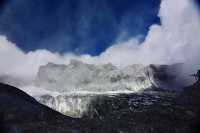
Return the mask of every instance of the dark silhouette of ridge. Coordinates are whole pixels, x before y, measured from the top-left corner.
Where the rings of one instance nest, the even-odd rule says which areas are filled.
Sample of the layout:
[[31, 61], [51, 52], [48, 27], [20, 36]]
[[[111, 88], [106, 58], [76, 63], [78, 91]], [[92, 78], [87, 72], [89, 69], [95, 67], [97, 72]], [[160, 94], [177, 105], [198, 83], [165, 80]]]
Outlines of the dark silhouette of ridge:
[[21, 133], [25, 132], [27, 133], [31, 132], [40, 133], [60, 133], [67, 130], [68, 131], [74, 130], [76, 119], [74, 119], [70, 117], [65, 116], [37, 102], [35, 99], [28, 95], [24, 92], [12, 86], [0, 83], [0, 129], [1, 133], [3, 132], [7, 133]]
[[151, 93], [133, 94], [127, 94], [115, 96], [98, 96], [89, 106], [89, 111], [81, 118], [77, 119], [65, 116], [37, 102], [34, 98], [28, 95], [24, 92], [12, 86], [0, 83], [0, 133], [118, 133], [122, 132], [127, 133], [199, 133], [200, 121], [200, 83], [198, 82], [188, 87], [184, 88], [184, 91], [179, 94], [174, 94], [174, 92], [159, 91], [152, 94]]

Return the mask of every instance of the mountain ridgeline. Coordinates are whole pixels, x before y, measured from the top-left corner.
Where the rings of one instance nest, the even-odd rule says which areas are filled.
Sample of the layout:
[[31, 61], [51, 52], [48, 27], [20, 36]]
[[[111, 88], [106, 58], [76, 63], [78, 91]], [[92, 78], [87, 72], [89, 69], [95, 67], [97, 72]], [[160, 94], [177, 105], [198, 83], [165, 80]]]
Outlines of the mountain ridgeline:
[[183, 85], [182, 78], [178, 76], [173, 72], [180, 70], [182, 64], [166, 65], [141, 65], [137, 64], [121, 68], [115, 66], [111, 64], [97, 65], [91, 64], [87, 64], [80, 61], [75, 60], [71, 60], [70, 64], [66, 65], [62, 65], [50, 63], [46, 65], [40, 67], [36, 78], [35, 83], [36, 88], [42, 88], [51, 92], [57, 92], [58, 94], [54, 95], [50, 93], [46, 94], [32, 94], [39, 102], [44, 104], [66, 115], [78, 118], [82, 117], [83, 114], [87, 112], [90, 104], [98, 96], [109, 96], [123, 94], [140, 93], [144, 91], [159, 89], [170, 91], [180, 91]]

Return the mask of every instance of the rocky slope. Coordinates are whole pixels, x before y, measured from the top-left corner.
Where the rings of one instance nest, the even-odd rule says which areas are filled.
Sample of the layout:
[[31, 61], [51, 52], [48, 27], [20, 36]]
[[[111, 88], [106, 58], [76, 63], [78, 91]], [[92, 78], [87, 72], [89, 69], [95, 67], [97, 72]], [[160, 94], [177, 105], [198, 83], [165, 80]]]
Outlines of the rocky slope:
[[115, 97], [99, 97], [91, 106], [90, 112], [84, 117], [89, 118], [96, 122], [91, 123], [92, 126], [97, 127], [92, 129], [90, 127], [88, 130], [93, 133], [102, 133], [105, 131], [112, 133], [118, 132], [119, 133], [192, 133], [198, 130], [199, 118], [199, 113], [197, 110], [199, 109], [199, 105], [190, 105], [194, 103], [187, 103], [187, 100], [179, 101], [179, 97], [177, 94], [164, 92], [158, 92], [151, 94], [142, 94], [122, 95]]
[[42, 105], [26, 94], [18, 89], [4, 84], [0, 84], [0, 118], [1, 132], [6, 133], [83, 133], [153, 133], [199, 133], [200, 121], [199, 115], [200, 109], [200, 83], [198, 82], [193, 85], [184, 89], [184, 93], [176, 93], [164, 91], [150, 91], [134, 94], [126, 94], [114, 96], [99, 96], [95, 98], [89, 106], [88, 112], [84, 114], [82, 118], [76, 119], [65, 116]]

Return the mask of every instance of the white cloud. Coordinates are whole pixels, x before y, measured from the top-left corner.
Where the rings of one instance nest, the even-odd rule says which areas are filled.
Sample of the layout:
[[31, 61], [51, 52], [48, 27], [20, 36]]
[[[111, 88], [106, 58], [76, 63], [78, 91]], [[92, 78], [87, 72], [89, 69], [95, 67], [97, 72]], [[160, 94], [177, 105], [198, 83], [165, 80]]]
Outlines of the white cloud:
[[57, 62], [62, 61], [61, 57], [57, 54], [54, 54], [46, 50], [39, 50], [32, 52], [25, 53], [21, 50], [14, 44], [7, 40], [6, 37], [2, 36], [0, 36], [0, 61], [1, 59], [0, 68], [0, 74], [3, 75], [11, 75], [15, 77], [17, 77], [16, 76], [29, 78], [35, 76], [35, 75], [37, 72], [39, 66], [42, 65], [43, 65], [49, 62]]
[[9, 41], [3, 36], [0, 36], [0, 74], [11, 75], [22, 77], [34, 78], [40, 65], [43, 65], [49, 62], [59, 63], [63, 64], [68, 64], [70, 59], [75, 58], [83, 61], [89, 63], [106, 63], [110, 62], [116, 65], [122, 66], [139, 63], [146, 64], [162, 64], [169, 64], [179, 62], [184, 62], [189, 70], [195, 70], [200, 64], [199, 57], [200, 59], [200, 19], [199, 14], [195, 6], [191, 0], [163, 0], [160, 6], [160, 10], [158, 15], [161, 20], [161, 25], [155, 24], [151, 26], [144, 42], [140, 44], [137, 38], [132, 38], [126, 42], [121, 42], [114, 45], [109, 48], [99, 56], [93, 57], [89, 55], [76, 56], [72, 53], [68, 53], [64, 55], [60, 55], [57, 53], [53, 53], [46, 50], [39, 50], [26, 53], [19, 49], [16, 45]]
[[161, 25], [156, 24], [151, 26], [144, 42], [140, 44], [137, 43], [137, 41], [130, 41], [135, 39], [133, 38], [128, 42], [123, 43], [115, 45], [110, 48], [104, 53], [100, 56], [112, 55], [112, 53], [119, 53], [114, 57], [121, 59], [121, 52], [122, 48], [122, 56], [124, 52], [123, 50], [127, 48], [127, 53], [126, 57], [130, 57], [129, 58], [128, 62], [123, 62], [124, 64], [137, 63], [143, 63], [147, 64], [152, 63], [161, 63], [165, 64], [177, 62], [183, 62], [192, 61], [193, 63], [198, 61], [198, 57], [200, 57], [200, 19], [199, 14], [196, 8], [191, 0], [163, 0], [160, 7], [159, 16], [161, 20]]

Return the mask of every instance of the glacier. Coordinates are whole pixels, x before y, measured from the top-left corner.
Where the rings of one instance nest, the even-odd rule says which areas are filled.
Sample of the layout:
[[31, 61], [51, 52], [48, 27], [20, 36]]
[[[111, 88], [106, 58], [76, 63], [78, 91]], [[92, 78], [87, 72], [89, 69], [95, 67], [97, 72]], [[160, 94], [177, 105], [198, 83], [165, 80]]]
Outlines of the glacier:
[[22, 89], [34, 97], [41, 103], [46, 105], [53, 109], [58, 111], [66, 115], [79, 118], [83, 116], [88, 110], [88, 106], [89, 106], [92, 100], [95, 100], [95, 98], [102, 95], [106, 95], [110, 96], [127, 93], [141, 93], [146, 90], [154, 88], [160, 88], [164, 89], [177, 90], [179, 83], [178, 84], [179, 78], [173, 71], [180, 68], [181, 64], [167, 65], [147, 65], [135, 64], [121, 68], [115, 66], [111, 64], [105, 64], [99, 65], [83, 63], [83, 62], [76, 60], [71, 60], [68, 65], [63, 64], [59, 64], [49, 63], [45, 65], [40, 67], [34, 82], [33, 85], [29, 86], [22, 87]]
[[38, 74], [35, 81], [36, 86], [47, 89], [47, 90], [56, 91], [63, 93], [67, 92], [68, 93], [86, 92], [101, 93], [123, 91], [131, 91], [136, 92], [141, 91], [145, 89], [155, 87], [160, 88], [168, 88], [166, 83], [171, 82], [172, 85], [175, 85], [173, 78], [176, 76], [170, 73], [170, 69], [174, 67], [170, 66], [164, 65], [142, 65], [136, 64], [122, 68], [119, 68], [111, 64], [96, 65], [92, 64], [87, 64], [77, 60], [71, 60], [70, 64], [66, 65], [61, 65], [50, 63], [46, 65], [39, 68]]

